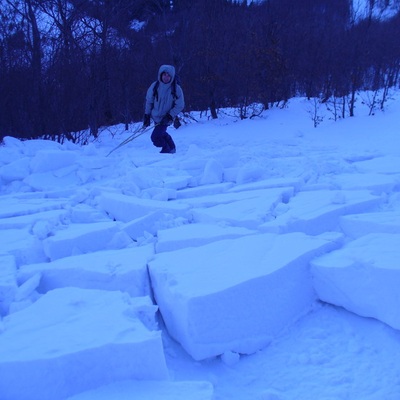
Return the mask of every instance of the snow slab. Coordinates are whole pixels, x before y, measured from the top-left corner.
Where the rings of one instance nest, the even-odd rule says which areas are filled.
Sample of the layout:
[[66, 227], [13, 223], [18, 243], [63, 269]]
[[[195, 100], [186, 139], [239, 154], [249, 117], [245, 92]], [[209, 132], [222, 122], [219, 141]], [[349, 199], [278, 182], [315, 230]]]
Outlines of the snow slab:
[[243, 184], [237, 185], [231, 188], [228, 192], [238, 192], [243, 191], [265, 189], [269, 188], [286, 187], [293, 187], [296, 192], [304, 185], [304, 180], [300, 178], [284, 178], [278, 177], [280, 178], [271, 178], [264, 180]]
[[10, 305], [14, 299], [16, 293], [18, 288], [17, 281], [17, 269], [14, 256], [9, 255], [0, 255], [0, 316], [8, 313]]
[[106, 248], [110, 248], [114, 236], [120, 232], [119, 226], [116, 222], [106, 221], [104, 222], [89, 223], [87, 224], [71, 224], [65, 229], [58, 230], [54, 235], [49, 237], [43, 241], [43, 246], [45, 253], [50, 260], [54, 260], [68, 256], [98, 251]]
[[280, 235], [270, 234], [249, 235], [238, 239], [224, 240], [198, 247], [194, 247], [159, 254], [148, 264], [154, 294], [169, 333], [177, 340], [194, 359], [199, 360], [231, 352], [248, 354], [253, 353], [264, 347], [283, 329], [309, 310], [316, 297], [309, 272], [309, 260], [316, 256], [336, 248], [340, 245], [342, 235], [334, 233], [311, 237], [300, 232]]
[[343, 215], [365, 212], [378, 207], [382, 202], [382, 198], [374, 195], [366, 190], [316, 190], [314, 191], [305, 191], [297, 194], [286, 204], [275, 210], [276, 218], [263, 224], [259, 227], [261, 231], [268, 232], [283, 233], [299, 231], [312, 235], [317, 235], [327, 231], [339, 230], [339, 217]]
[[400, 284], [400, 234], [373, 233], [352, 241], [343, 248], [315, 259], [311, 263], [314, 286], [320, 299], [326, 302], [343, 307], [361, 316], [376, 318], [396, 329], [400, 329], [400, 294], [399, 290]]
[[165, 188], [170, 189], [175, 189], [177, 190], [182, 189], [188, 187], [189, 183], [190, 183], [191, 177], [191, 176], [187, 174], [184, 176], [173, 176], [165, 177], [163, 180], [163, 184]]
[[58, 169], [54, 171], [49, 172], [37, 173], [33, 173], [25, 177], [22, 182], [30, 187], [35, 191], [49, 191], [57, 189], [74, 188], [82, 184], [81, 180], [77, 173], [78, 168], [78, 164], [74, 164], [68, 167]]
[[58, 225], [64, 222], [67, 218], [69, 214], [68, 210], [61, 209], [57, 210], [44, 211], [31, 214], [11, 217], [1, 218], [0, 221], [0, 229], [16, 229], [28, 227], [29, 228], [33, 227], [37, 223], [43, 221], [52, 226]]
[[375, 233], [400, 233], [400, 212], [392, 211], [394, 212], [382, 212], [376, 212], [357, 214], [348, 215], [340, 217], [340, 226], [343, 232], [348, 236], [352, 238], [358, 238], [372, 232]]
[[58, 169], [65, 168], [75, 164], [77, 161], [79, 156], [78, 156], [77, 152], [69, 151], [64, 151], [45, 149], [47, 150], [38, 150], [32, 158], [30, 164], [30, 166], [32, 173], [41, 173], [45, 172], [54, 171]]
[[17, 266], [31, 262], [42, 262], [46, 260], [46, 257], [43, 250], [43, 246], [39, 238], [33, 235], [26, 229], [10, 229], [0, 230], [0, 234], [1, 252], [4, 254], [14, 255]]
[[197, 208], [192, 210], [193, 218], [194, 222], [211, 223], [220, 223], [225, 222], [233, 225], [240, 226], [250, 229], [257, 229], [259, 225], [273, 218], [272, 214], [275, 207], [282, 202], [284, 202], [294, 194], [294, 188], [275, 188], [242, 192], [235, 193], [236, 199], [224, 204], [220, 204], [205, 208]]
[[193, 208], [207, 208], [222, 205], [226, 205], [244, 200], [261, 199], [265, 197], [272, 198], [280, 197], [284, 201], [288, 201], [293, 194], [294, 190], [292, 187], [285, 187], [281, 188], [274, 188], [247, 190], [236, 192], [229, 192], [217, 194], [212, 194], [191, 198], [187, 198], [183, 200], [178, 200], [177, 203], [181, 204], [185, 204]]
[[213, 400], [213, 387], [211, 383], [204, 381], [184, 381], [180, 382], [162, 381], [125, 381], [109, 385], [68, 398], [68, 400], [133, 400]]
[[174, 226], [175, 222], [175, 218], [171, 213], [166, 213], [162, 210], [151, 212], [142, 217], [133, 220], [123, 225], [122, 230], [131, 238], [136, 241], [139, 238], [145, 236], [146, 232], [152, 235], [156, 235], [159, 229], [166, 228], [170, 226], [170, 225]]
[[25, 215], [34, 214], [40, 212], [59, 209], [62, 209], [68, 205], [68, 200], [63, 199], [59, 200], [51, 200], [41, 197], [37, 198], [25, 199], [21, 199], [17, 197], [8, 196], [4, 196], [0, 201], [0, 218], [5, 218]]
[[89, 289], [117, 290], [125, 292], [132, 296], [142, 296], [150, 294], [150, 289], [147, 270], [147, 261], [154, 256], [154, 249], [153, 245], [147, 245], [145, 246], [135, 247], [117, 250], [102, 251], [81, 255], [63, 258], [47, 263], [30, 264], [19, 267], [17, 276], [19, 285], [25, 282], [33, 276], [39, 273], [41, 277], [40, 283], [37, 289], [40, 293], [45, 293], [52, 289], [71, 286]]
[[211, 184], [193, 187], [184, 189], [177, 191], [177, 199], [193, 198], [224, 193], [229, 189], [233, 187], [233, 183], [229, 182], [226, 182], [218, 184]]
[[98, 200], [101, 208], [105, 210], [110, 216], [119, 221], [128, 222], [156, 211], [162, 211], [167, 214], [171, 214], [176, 216], [183, 215], [187, 212], [189, 208], [187, 205], [181, 204], [171, 201], [166, 201], [147, 199], [143, 199], [131, 196], [121, 194], [109, 193], [105, 193], [100, 195]]
[[357, 179], [354, 178], [354, 173], [349, 173], [345, 174], [340, 174], [330, 177], [329, 181], [334, 184], [336, 188], [340, 188], [344, 190], [370, 190], [373, 194], [389, 193], [399, 187], [400, 179], [400, 174], [396, 175], [388, 175], [376, 173], [367, 173], [357, 174]]
[[168, 229], [162, 229], [157, 232], [158, 239], [156, 245], [156, 252], [158, 253], [168, 251], [172, 251], [188, 247], [195, 247], [200, 246], [217, 241], [227, 239], [232, 239], [257, 233], [256, 231], [240, 227], [233, 227], [214, 224], [194, 223], [192, 224], [186, 224], [181, 226]]
[[0, 180], [3, 180], [5, 182], [12, 182], [16, 180], [21, 180], [25, 178], [30, 172], [30, 158], [24, 157], [25, 158], [20, 158], [0, 167]]
[[64, 146], [59, 143], [49, 140], [36, 139], [28, 140], [23, 140], [8, 136], [3, 139], [4, 144], [8, 147], [13, 148], [17, 150], [22, 154], [29, 156], [33, 156], [39, 151], [46, 149], [57, 149], [62, 150]]
[[70, 288], [51, 290], [28, 308], [5, 317], [3, 321], [3, 330], [0, 334], [0, 391], [2, 400], [60, 400], [75, 394], [117, 381], [130, 379], [157, 380], [167, 379], [168, 375], [161, 338], [161, 332], [157, 330], [154, 317], [157, 307], [153, 305], [148, 297], [133, 298], [120, 292]]
[[372, 172], [386, 174], [400, 174], [400, 157], [389, 155], [387, 156], [376, 157], [369, 160], [359, 161], [354, 163], [354, 164], [360, 172]]

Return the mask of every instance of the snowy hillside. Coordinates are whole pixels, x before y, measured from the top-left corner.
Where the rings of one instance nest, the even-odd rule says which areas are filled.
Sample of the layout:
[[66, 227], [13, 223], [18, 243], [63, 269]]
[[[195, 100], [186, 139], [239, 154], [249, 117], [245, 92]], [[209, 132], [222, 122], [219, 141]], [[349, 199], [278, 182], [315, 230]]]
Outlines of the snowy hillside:
[[330, 112], [319, 109], [319, 128], [313, 128], [313, 102], [294, 98], [287, 108], [266, 110], [259, 118], [241, 121], [225, 111], [217, 121], [204, 118], [170, 131], [177, 145], [177, 154], [161, 154], [152, 146], [148, 132], [108, 155], [114, 148], [141, 126], [134, 123], [126, 133], [121, 125], [103, 130], [98, 140], [84, 147], [37, 140], [24, 142], [8, 137], [0, 148], [0, 316], [0, 400], [300, 400], [398, 400], [400, 396], [400, 264], [400, 131], [400, 94], [395, 95], [385, 110], [370, 117], [358, 101], [357, 117], [332, 122]]
[[352, 5], [352, 11], [354, 19], [361, 20], [369, 17], [370, 16], [380, 19], [387, 19], [392, 17], [396, 15], [399, 11], [400, 5], [397, 0], [353, 0]]

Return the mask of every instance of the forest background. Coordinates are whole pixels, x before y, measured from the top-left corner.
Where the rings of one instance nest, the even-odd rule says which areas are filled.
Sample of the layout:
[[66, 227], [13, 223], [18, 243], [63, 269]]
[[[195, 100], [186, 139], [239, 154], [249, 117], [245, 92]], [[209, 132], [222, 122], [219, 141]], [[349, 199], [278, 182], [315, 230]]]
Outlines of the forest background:
[[[370, 91], [371, 112], [377, 107], [383, 108], [390, 89], [399, 85], [400, 57], [400, 0], [366, 0], [366, 9], [358, 9], [353, 0], [268, 0], [256, 2], [216, 0], [0, 0], [0, 141], [5, 135], [25, 139], [42, 137], [62, 142], [67, 139], [80, 144], [98, 136], [100, 127], [142, 120], [145, 94], [150, 84], [156, 79], [159, 65], [169, 63], [175, 66], [185, 93], [186, 111], [204, 111], [216, 119], [220, 108], [232, 107], [240, 118], [250, 118], [266, 108], [285, 105], [291, 97], [305, 96], [329, 107], [335, 119], [355, 115], [357, 91]], [[381, 18], [387, 8], [394, 10], [388, 18]]]

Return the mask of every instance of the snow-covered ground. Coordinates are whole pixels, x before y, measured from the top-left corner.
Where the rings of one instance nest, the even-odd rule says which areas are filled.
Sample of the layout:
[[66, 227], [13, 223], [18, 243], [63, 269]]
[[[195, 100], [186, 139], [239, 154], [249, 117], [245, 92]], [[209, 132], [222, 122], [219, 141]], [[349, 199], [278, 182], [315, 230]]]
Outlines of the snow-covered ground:
[[84, 147], [38, 140], [22, 142], [8, 137], [0, 148], [0, 400], [301, 400], [400, 400], [400, 94], [396, 93], [383, 111], [370, 117], [359, 101], [356, 117], [333, 122], [330, 112], [319, 109], [319, 127], [313, 128], [314, 102], [294, 98], [286, 109], [274, 108], [253, 119], [240, 121], [232, 115], [221, 113], [219, 120], [202, 119], [170, 131], [177, 145], [177, 154], [161, 154], [151, 144], [148, 132], [106, 156], [141, 125], [132, 125], [127, 133], [121, 125], [103, 130], [98, 140]]

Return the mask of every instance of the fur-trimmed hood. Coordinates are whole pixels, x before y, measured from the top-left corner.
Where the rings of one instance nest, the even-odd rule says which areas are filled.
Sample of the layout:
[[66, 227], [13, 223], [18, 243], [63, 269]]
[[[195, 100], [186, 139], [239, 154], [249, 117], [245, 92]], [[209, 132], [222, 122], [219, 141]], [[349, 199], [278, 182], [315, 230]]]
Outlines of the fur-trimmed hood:
[[161, 76], [163, 72], [167, 72], [171, 77], [171, 79], [170, 84], [175, 78], [175, 67], [171, 65], [163, 65], [159, 68], [158, 77], [158, 81], [159, 79], [160, 83], [163, 83], [161, 77]]

